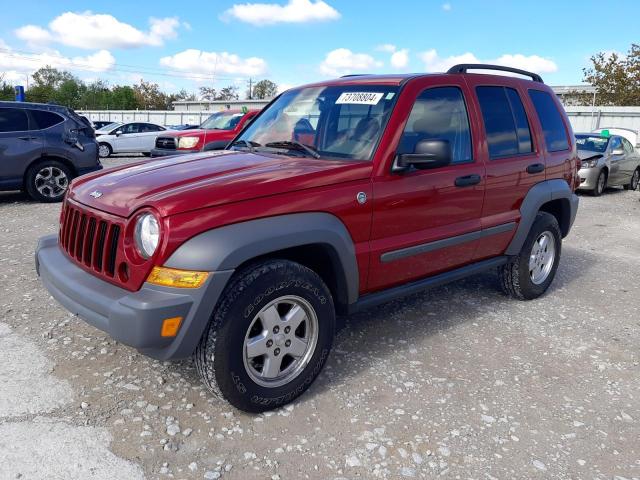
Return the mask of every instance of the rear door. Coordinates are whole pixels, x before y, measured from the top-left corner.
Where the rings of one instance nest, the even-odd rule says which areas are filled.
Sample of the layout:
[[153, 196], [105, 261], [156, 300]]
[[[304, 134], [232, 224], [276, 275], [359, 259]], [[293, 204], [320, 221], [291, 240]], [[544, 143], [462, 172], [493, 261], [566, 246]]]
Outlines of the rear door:
[[136, 150], [134, 151], [145, 153], [150, 152], [155, 146], [155, 141], [159, 134], [165, 130], [164, 128], [154, 124], [146, 123], [140, 123], [138, 129], [139, 127], [139, 132], [136, 137]]
[[479, 154], [486, 165], [486, 191], [481, 220], [483, 229], [498, 229], [501, 233], [479, 242], [473, 258], [479, 260], [502, 254], [515, 233], [515, 227], [520, 218], [520, 208], [525, 196], [533, 185], [545, 180], [545, 158], [531, 124], [531, 108], [526, 99], [526, 93], [520, 86], [520, 82], [512, 82], [507, 79], [502, 79], [491, 82], [483, 75], [468, 75], [467, 81], [475, 94], [474, 99], [477, 103], [480, 112], [484, 139], [479, 150]]
[[626, 153], [624, 149], [621, 136], [612, 136], [607, 149], [610, 160], [610, 169], [607, 184], [610, 185], [618, 185], [626, 182], [625, 168], [626, 158]]
[[622, 138], [623, 146], [625, 153], [625, 161], [623, 165], [623, 169], [625, 177], [624, 184], [629, 183], [633, 174], [640, 164], [640, 156], [637, 151], [632, 145], [626, 138]]
[[29, 118], [26, 109], [0, 108], [0, 186], [8, 189], [21, 187], [24, 174], [30, 163], [40, 157], [43, 149], [42, 133], [35, 131], [30, 131]]

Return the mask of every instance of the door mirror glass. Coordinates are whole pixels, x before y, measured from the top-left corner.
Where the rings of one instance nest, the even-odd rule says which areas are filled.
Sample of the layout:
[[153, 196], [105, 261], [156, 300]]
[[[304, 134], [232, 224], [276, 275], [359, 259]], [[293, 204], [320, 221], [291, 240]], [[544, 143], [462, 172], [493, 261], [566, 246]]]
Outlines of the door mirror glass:
[[431, 169], [445, 166], [450, 164], [452, 160], [452, 153], [451, 146], [448, 140], [436, 139], [420, 140], [416, 145], [413, 153], [407, 153], [398, 155], [396, 165], [401, 169], [407, 168], [412, 166], [418, 169]]

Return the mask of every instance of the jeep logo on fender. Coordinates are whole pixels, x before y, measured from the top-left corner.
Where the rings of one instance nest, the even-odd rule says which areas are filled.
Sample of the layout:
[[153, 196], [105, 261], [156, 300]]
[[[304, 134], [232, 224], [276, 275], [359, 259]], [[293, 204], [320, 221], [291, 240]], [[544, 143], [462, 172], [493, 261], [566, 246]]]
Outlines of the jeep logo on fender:
[[95, 190], [91, 192], [90, 191], [89, 195], [94, 198], [96, 199], [101, 197], [103, 194], [103, 193], [97, 190]]

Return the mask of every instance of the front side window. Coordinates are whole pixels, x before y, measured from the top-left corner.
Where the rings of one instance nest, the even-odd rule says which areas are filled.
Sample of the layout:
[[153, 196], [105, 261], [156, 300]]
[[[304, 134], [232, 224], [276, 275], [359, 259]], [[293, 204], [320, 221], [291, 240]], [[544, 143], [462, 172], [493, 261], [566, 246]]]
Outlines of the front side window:
[[499, 86], [481, 86], [476, 89], [484, 122], [490, 158], [492, 159], [529, 153], [533, 151], [529, 124], [524, 107], [516, 90]]
[[0, 108], [0, 132], [15, 132], [26, 131], [29, 129], [28, 122], [28, 118], [26, 113], [24, 110], [11, 108]]
[[413, 153], [418, 142], [425, 140], [446, 140], [451, 147], [453, 164], [472, 161], [471, 136], [467, 110], [461, 90], [456, 87], [437, 87], [428, 89], [421, 93], [415, 102], [404, 130], [398, 149], [398, 154]]
[[613, 153], [613, 151], [622, 149], [622, 142], [620, 137], [612, 137], [610, 143], [610, 149]]
[[122, 132], [124, 134], [130, 134], [139, 133], [140, 129], [140, 124], [136, 123], [130, 123], [122, 126], [117, 129], [117, 130]]
[[236, 141], [237, 148], [243, 148], [242, 143], [249, 142], [257, 149], [263, 148], [270, 149], [276, 153], [280, 151], [308, 156], [353, 160], [371, 160], [379, 140], [383, 132], [396, 100], [398, 87], [386, 85], [335, 85], [329, 86], [309, 87], [287, 91], [258, 116]]
[[546, 92], [538, 90], [529, 90], [529, 95], [533, 103], [542, 127], [546, 145], [549, 152], [561, 151], [569, 149], [569, 141], [564, 123], [561, 115], [552, 97]]
[[213, 114], [200, 125], [200, 128], [210, 130], [232, 130], [236, 128], [241, 119], [244, 115], [243, 113], [223, 112]]
[[622, 139], [625, 152], [628, 154], [632, 154], [634, 150], [632, 144], [625, 138]]

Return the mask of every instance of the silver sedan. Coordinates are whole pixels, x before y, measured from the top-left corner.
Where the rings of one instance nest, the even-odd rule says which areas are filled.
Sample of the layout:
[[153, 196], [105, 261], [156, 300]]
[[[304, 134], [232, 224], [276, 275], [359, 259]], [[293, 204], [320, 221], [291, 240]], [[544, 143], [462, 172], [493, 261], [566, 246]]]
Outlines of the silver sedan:
[[579, 189], [588, 191], [595, 196], [601, 195], [607, 186], [622, 186], [626, 189], [636, 190], [640, 179], [640, 154], [626, 138], [616, 135], [609, 135], [603, 134], [576, 134], [576, 140], [579, 156], [582, 161], [582, 166], [579, 172], [581, 183]]

